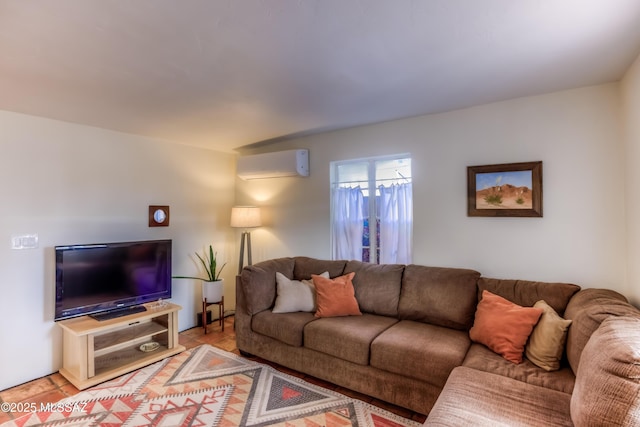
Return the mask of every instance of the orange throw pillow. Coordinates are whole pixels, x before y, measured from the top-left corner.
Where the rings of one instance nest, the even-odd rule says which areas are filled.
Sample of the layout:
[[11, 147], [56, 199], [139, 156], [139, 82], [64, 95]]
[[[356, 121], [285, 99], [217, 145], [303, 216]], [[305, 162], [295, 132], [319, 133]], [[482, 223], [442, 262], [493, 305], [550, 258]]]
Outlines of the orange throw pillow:
[[499, 296], [484, 290], [482, 294], [482, 298], [477, 307], [474, 324], [469, 333], [471, 340], [485, 345], [511, 362], [518, 364], [522, 362], [524, 349], [530, 334], [537, 323], [543, 311], [541, 308], [523, 307], [513, 303]]
[[312, 275], [313, 282], [316, 289], [317, 297], [317, 310], [314, 317], [331, 317], [355, 315], [361, 315], [357, 301], [355, 297], [355, 292], [352, 282], [355, 272], [332, 279], [328, 279], [317, 275]]

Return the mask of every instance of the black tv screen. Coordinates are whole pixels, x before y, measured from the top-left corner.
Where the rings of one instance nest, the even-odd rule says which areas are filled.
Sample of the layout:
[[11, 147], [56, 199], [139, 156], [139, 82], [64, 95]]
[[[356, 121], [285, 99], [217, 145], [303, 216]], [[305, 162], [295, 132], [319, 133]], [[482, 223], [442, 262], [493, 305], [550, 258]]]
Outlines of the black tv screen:
[[111, 311], [171, 297], [171, 258], [172, 240], [154, 240], [150, 241], [126, 242], [61, 246], [55, 246], [56, 266], [56, 288], [55, 321], [77, 316]]

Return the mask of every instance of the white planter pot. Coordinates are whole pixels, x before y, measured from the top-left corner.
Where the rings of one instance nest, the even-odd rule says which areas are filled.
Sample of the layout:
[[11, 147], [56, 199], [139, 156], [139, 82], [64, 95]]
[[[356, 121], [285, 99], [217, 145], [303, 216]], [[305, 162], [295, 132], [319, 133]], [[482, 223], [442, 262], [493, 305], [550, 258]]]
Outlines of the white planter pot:
[[218, 302], [222, 300], [223, 292], [223, 279], [211, 282], [206, 281], [202, 281], [202, 296], [204, 302], [205, 298], [207, 302], [212, 303]]

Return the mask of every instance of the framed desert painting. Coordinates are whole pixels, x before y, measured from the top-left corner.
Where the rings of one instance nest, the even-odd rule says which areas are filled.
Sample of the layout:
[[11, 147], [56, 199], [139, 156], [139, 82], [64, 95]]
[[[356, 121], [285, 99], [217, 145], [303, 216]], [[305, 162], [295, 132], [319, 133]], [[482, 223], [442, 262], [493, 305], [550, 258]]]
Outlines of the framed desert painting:
[[497, 217], [542, 217], [542, 161], [502, 164], [479, 166], [471, 166], [467, 168], [468, 192], [468, 216]]

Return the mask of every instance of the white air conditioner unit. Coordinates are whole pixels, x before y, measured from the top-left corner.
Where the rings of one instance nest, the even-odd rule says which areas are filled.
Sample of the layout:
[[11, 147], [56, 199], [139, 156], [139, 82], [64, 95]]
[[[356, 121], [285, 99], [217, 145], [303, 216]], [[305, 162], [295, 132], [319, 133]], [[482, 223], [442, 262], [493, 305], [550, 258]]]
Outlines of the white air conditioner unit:
[[307, 149], [298, 149], [268, 153], [239, 157], [237, 167], [237, 174], [240, 178], [245, 180], [280, 177], [303, 176], [309, 176], [309, 158]]

